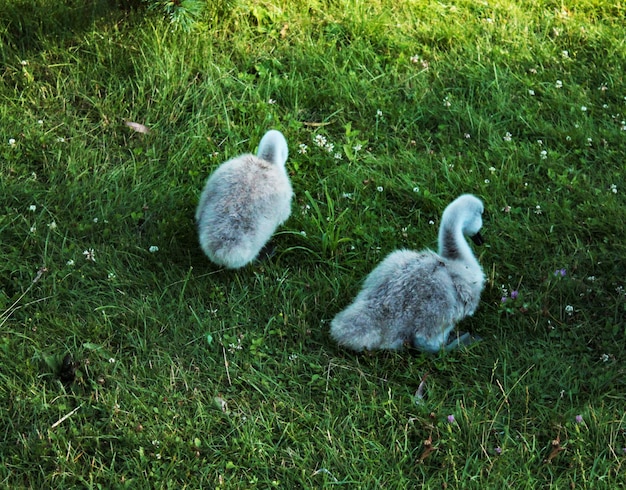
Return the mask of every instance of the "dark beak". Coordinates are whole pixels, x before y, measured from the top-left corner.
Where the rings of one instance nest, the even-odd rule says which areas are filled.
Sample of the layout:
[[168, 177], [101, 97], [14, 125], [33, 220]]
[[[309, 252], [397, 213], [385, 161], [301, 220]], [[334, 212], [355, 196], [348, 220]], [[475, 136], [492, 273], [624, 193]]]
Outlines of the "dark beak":
[[475, 244], [479, 246], [484, 244], [484, 240], [481, 234], [480, 233], [476, 233], [476, 234], [470, 237]]

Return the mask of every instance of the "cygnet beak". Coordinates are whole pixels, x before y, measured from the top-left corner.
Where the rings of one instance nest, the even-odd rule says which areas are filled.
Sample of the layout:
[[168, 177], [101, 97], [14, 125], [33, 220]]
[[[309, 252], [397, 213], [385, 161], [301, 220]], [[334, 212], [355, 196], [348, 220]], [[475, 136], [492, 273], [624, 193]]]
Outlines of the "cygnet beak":
[[484, 240], [481, 234], [480, 233], [476, 233], [476, 234], [470, 237], [475, 244], [479, 246], [484, 244]]

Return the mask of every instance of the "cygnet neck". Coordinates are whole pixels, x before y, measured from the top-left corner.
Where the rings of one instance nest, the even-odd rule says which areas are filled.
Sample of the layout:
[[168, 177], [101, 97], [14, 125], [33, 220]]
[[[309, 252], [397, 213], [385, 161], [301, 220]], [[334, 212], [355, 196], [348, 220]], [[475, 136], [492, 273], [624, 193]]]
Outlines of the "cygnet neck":
[[439, 255], [448, 260], [455, 260], [467, 262], [478, 265], [478, 263], [463, 233], [463, 222], [455, 212], [454, 214], [444, 216], [439, 232]]

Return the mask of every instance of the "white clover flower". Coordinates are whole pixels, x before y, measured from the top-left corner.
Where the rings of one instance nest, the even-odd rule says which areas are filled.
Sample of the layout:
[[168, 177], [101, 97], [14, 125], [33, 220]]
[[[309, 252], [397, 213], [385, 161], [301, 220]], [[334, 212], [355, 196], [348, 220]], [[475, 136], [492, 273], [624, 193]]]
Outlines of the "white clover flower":
[[492, 166], [488, 169], [491, 173], [495, 173], [496, 172], [496, 168]]
[[38, 125], [43, 125], [44, 123], [45, 122], [41, 119], [40, 118], [37, 122]]
[[429, 220], [428, 224], [430, 225], [434, 225], [436, 223], [432, 220]]
[[354, 146], [353, 149], [356, 152], [360, 151], [362, 149], [362, 145], [360, 144], [358, 144]]
[[603, 354], [600, 356], [600, 360], [605, 363], [609, 361], [610, 360], [610, 356], [607, 354]]
[[21, 60], [20, 63], [23, 66], [27, 66], [29, 64], [28, 60]]
[[610, 191], [615, 194], [617, 194], [618, 190], [616, 184], [611, 184], [610, 187]]
[[555, 85], [556, 88], [562, 88], [563, 86], [563, 82], [560, 80], [556, 80]]
[[569, 58], [569, 52], [567, 50], [563, 50], [561, 53], [561, 55], [564, 59]]
[[300, 234], [301, 236], [306, 237], [307, 235], [305, 231], [301, 231]]
[[443, 105], [446, 107], [450, 107], [451, 105], [451, 103], [448, 97], [449, 96], [446, 96], [443, 101]]
[[383, 115], [383, 113], [379, 108], [376, 113], [377, 118], [378, 117], [382, 117]]
[[383, 192], [383, 190], [384, 190], [382, 186], [379, 186], [375, 189], [379, 192]]
[[8, 141], [9, 146], [13, 147], [14, 146], [16, 145], [16, 140], [14, 138], [10, 138]]
[[52, 221], [52, 222], [48, 224], [49, 229], [53, 230], [57, 229], [57, 225], [55, 221]]
[[470, 139], [471, 137], [470, 133], [465, 133], [464, 136], [465, 139]]
[[546, 150], [542, 150], [540, 153], [540, 158], [543, 159], [547, 159], [547, 152]]
[[413, 55], [412, 57], [411, 55], [410, 61], [415, 64], [416, 64], [420, 61], [420, 57], [417, 55]]
[[306, 154], [308, 149], [308, 147], [306, 144], [300, 143], [298, 149], [298, 153], [302, 154]]
[[155, 253], [159, 251], [159, 247], [155, 245], [151, 245], [153, 246], [150, 246], [148, 250], [149, 250], [150, 253]]
[[415, 193], [418, 193], [420, 190], [421, 189], [417, 186], [416, 186], [411, 190]]
[[28, 209], [29, 209], [30, 212], [35, 212], [37, 208], [37, 206], [33, 204], [34, 205], [30, 205]]
[[320, 134], [317, 134], [314, 139], [315, 144], [320, 147], [324, 147], [327, 145], [327, 141], [326, 137]]
[[503, 138], [504, 141], [509, 142], [512, 140], [512, 136], [510, 132], [506, 132], [505, 136]]
[[582, 112], [586, 112], [587, 110], [587, 106], [583, 106], [585, 105], [581, 106], [581, 108], [580, 108]]
[[536, 205], [534, 212], [534, 213], [538, 215], [542, 214], [541, 206], [540, 205]]
[[568, 304], [565, 308], [565, 312], [569, 315], [571, 316], [573, 314], [574, 310], [573, 306], [569, 305]]
[[530, 96], [534, 96], [535, 95], [535, 91], [531, 89], [529, 89], [528, 92]]
[[56, 141], [60, 143], [64, 143], [65, 142], [65, 138], [63, 137], [58, 137], [57, 136]]
[[95, 252], [93, 248], [91, 248], [83, 251], [83, 255], [84, 255], [86, 260], [94, 262], [96, 262], [95, 256]]
[[334, 159], [339, 160], [341, 160], [343, 157], [341, 153], [335, 153], [334, 155]]
[[543, 141], [540, 139], [538, 140], [537, 141], [538, 145], [541, 146], [543, 145]]
[[268, 99], [268, 104], [271, 105], [276, 104], [276, 100], [275, 100], [271, 98]]
[[109, 280], [115, 279], [116, 278], [116, 274], [113, 272], [108, 272], [108, 275], [107, 276]]
[[35, 224], [30, 227], [30, 233], [33, 234], [35, 233], [37, 229]]
[[330, 143], [328, 143], [327, 145], [326, 143], [325, 149], [328, 153], [332, 153], [334, 150], [334, 144]]
[[114, 363], [117, 361], [113, 358], [109, 358], [108, 361], [110, 363]]
[[490, 182], [490, 180], [489, 179], [485, 179], [484, 182], [485, 184], [489, 184]]

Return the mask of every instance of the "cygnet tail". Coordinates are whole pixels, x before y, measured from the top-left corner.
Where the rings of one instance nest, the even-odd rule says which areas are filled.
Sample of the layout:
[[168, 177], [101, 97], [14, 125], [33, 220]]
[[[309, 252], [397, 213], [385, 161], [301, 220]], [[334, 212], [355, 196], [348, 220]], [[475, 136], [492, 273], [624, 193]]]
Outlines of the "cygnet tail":
[[259, 144], [257, 156], [262, 159], [270, 162], [276, 165], [280, 165], [284, 166], [288, 157], [288, 148], [286, 139], [280, 131], [274, 130], [270, 130], [264, 135]]
[[352, 312], [344, 310], [335, 317], [331, 323], [330, 334], [337, 343], [356, 351], [371, 350], [377, 349], [381, 347], [381, 336], [380, 332], [369, 320], [368, 315], [355, 314]]

